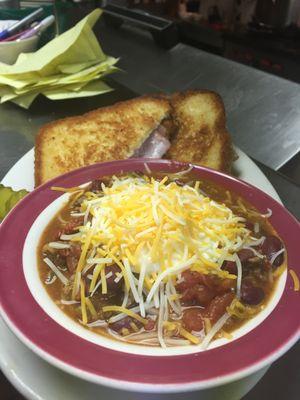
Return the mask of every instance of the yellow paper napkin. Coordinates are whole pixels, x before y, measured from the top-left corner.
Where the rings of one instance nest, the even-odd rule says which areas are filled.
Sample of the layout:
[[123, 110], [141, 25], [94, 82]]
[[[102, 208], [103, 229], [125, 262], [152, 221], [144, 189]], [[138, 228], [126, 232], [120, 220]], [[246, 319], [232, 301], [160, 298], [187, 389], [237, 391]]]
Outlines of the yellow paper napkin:
[[42, 94], [50, 99], [55, 100], [98, 95], [113, 90], [101, 78], [117, 70], [115, 66], [118, 59], [105, 55], [92, 29], [101, 14], [101, 10], [96, 9], [72, 28], [55, 38], [40, 49], [33, 53], [21, 54], [14, 65], [7, 65], [0, 62], [0, 103], [11, 101], [25, 108], [29, 107], [38, 95]]

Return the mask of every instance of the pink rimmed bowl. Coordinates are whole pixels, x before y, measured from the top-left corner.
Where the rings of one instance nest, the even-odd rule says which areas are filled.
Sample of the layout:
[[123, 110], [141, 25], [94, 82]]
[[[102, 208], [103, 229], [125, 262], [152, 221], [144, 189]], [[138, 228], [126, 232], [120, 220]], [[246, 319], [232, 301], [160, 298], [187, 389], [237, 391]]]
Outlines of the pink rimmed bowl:
[[[167, 349], [140, 347], [108, 339], [88, 331], [65, 315], [49, 297], [38, 276], [36, 251], [39, 239], [45, 227], [66, 201], [68, 196], [51, 190], [52, 186], [70, 187], [80, 185], [102, 176], [135, 171], [145, 171], [145, 162], [152, 171], [174, 172], [187, 169], [190, 165], [164, 160], [145, 160], [133, 159], [92, 165], [58, 177], [38, 188], [25, 197], [0, 225], [0, 297], [1, 315], [12, 330], [28, 347], [47, 361], [69, 373], [92, 382], [125, 390], [149, 392], [181, 392], [201, 389], [201, 399], [208, 399], [221, 393], [223, 399], [237, 399], [246, 393], [262, 376], [267, 367], [287, 351], [300, 337], [299, 293], [294, 291], [292, 280], [287, 272], [281, 275], [275, 294], [263, 312], [234, 333], [233, 340], [216, 340], [209, 349], [203, 352], [194, 346]], [[195, 177], [209, 180], [239, 194], [264, 214], [268, 208], [272, 210], [270, 221], [284, 242], [288, 256], [288, 265], [300, 275], [297, 239], [300, 235], [300, 224], [284, 207], [260, 190], [237, 179], [207, 168], [194, 166], [192, 172]]]

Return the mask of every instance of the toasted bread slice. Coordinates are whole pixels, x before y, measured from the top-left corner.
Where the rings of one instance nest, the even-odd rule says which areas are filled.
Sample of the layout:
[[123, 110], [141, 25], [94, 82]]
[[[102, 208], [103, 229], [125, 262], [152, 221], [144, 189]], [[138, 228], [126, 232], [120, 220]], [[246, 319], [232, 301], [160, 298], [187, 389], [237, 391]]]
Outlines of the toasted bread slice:
[[100, 162], [123, 159], [131, 157], [147, 138], [160, 124], [163, 120], [169, 117], [171, 107], [167, 99], [151, 96], [144, 96], [132, 100], [121, 102], [109, 107], [99, 109], [77, 117], [72, 117], [56, 121], [43, 126], [37, 136], [35, 148], [35, 185], [37, 186], [57, 176], [80, 167]]
[[177, 93], [171, 98], [172, 110], [172, 117], [177, 129], [176, 134], [172, 137], [171, 146], [165, 157], [169, 159], [198, 164], [229, 173], [233, 158], [233, 151], [230, 137], [226, 129], [225, 111], [223, 102], [220, 96], [214, 92], [206, 91], [189, 91], [182, 93]]

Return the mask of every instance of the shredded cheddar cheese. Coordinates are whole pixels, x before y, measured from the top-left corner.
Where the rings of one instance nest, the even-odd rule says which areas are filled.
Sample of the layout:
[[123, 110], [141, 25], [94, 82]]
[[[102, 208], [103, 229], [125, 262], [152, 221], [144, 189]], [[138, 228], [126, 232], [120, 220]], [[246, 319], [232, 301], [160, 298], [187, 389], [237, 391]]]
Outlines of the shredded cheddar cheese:
[[107, 284], [106, 279], [105, 272], [104, 268], [102, 268], [100, 274], [101, 274], [102, 288], [102, 294], [107, 294]]
[[190, 333], [191, 332], [186, 331], [184, 328], [180, 327], [179, 331], [180, 335], [187, 339], [192, 343], [195, 344], [199, 344], [200, 342], [199, 338], [198, 338]]
[[[159, 288], [159, 282], [163, 282], [188, 268], [199, 269], [203, 274], [213, 273], [223, 278], [227, 276], [233, 280], [237, 277], [221, 269], [221, 263], [249, 241], [250, 231], [243, 225], [243, 218], [235, 215], [226, 205], [217, 203], [201, 194], [199, 188], [201, 184], [196, 182], [194, 189], [186, 185], [180, 186], [165, 177], [159, 182], [152, 178], [127, 176], [122, 178], [113, 177], [111, 186], [107, 187], [103, 184], [103, 193], [100, 197], [89, 196], [87, 192], [81, 206], [81, 213], [89, 212], [89, 221], [79, 229], [79, 234], [70, 241], [81, 241], [82, 251], [77, 267], [73, 289], [73, 300], [76, 295], [77, 280], [80, 272], [86, 267], [88, 254], [94, 248], [103, 257], [109, 259], [103, 266], [115, 263], [121, 268], [127, 289], [131, 291], [137, 303], [141, 303], [141, 295], [137, 291], [132, 273], [140, 273], [141, 264], [145, 265], [143, 282], [151, 295], [147, 299], [148, 303]], [[89, 291], [93, 291], [100, 276], [102, 280], [102, 294], [107, 292], [105, 276], [99, 263], [94, 269]]]
[[97, 313], [92, 302], [89, 298], [85, 298], [85, 302], [91, 314], [94, 318], [97, 318]]
[[120, 306], [106, 306], [102, 308], [103, 312], [115, 311], [126, 314], [131, 317], [135, 319], [144, 324], [145, 324], [149, 321], [147, 319], [143, 318], [139, 315], [132, 311], [124, 307]]
[[81, 279], [80, 284], [80, 288], [81, 306], [82, 318], [82, 322], [85, 326], [87, 323], [87, 315], [86, 306], [85, 289], [84, 283]]
[[[123, 328], [111, 327], [111, 333], [115, 328], [120, 335], [138, 338], [150, 344], [159, 343], [163, 348], [177, 341], [179, 345], [200, 344], [204, 350], [215, 336], [230, 338], [230, 334], [221, 329], [230, 318], [246, 319], [257, 313], [258, 308], [243, 303], [241, 296], [243, 274], [241, 250], [253, 251], [253, 257], [265, 258], [256, 248], [266, 239], [261, 235], [256, 235], [260, 229], [259, 224], [252, 233], [243, 214], [248, 211], [240, 198], [230, 209], [225, 198], [225, 203], [217, 202], [206, 195], [199, 180], [192, 185], [176, 183], [171, 176], [160, 179], [135, 174], [119, 177], [113, 176], [107, 186], [102, 181], [100, 190], [94, 192], [80, 188], [53, 188], [57, 190], [69, 192], [71, 196], [70, 204], [80, 196], [80, 203], [71, 213], [72, 217], [81, 217], [76, 233], [60, 235], [60, 241], [50, 243], [49, 248], [71, 249], [75, 242], [82, 249], [73, 275], [64, 284], [72, 285], [68, 294], [70, 301], [80, 303], [82, 324], [89, 326], [88, 322], [113, 324], [127, 317]], [[204, 326], [201, 332], [194, 332], [184, 318], [185, 314], [185, 292], [196, 276], [193, 271], [201, 274], [204, 284], [209, 281], [232, 280], [230, 287], [235, 286], [235, 297], [222, 316], [214, 323], [208, 318], [203, 318]], [[296, 291], [300, 291], [300, 283], [295, 271], [289, 270]], [[286, 268], [284, 264], [275, 270], [270, 271], [268, 277], [275, 278]], [[58, 277], [62, 275], [50, 259], [47, 264]], [[230, 268], [226, 268], [227, 262], [236, 264], [236, 272], [230, 273]], [[271, 263], [286, 250], [282, 249], [274, 254]], [[109, 300], [106, 306], [101, 303], [102, 297]], [[227, 199], [231, 202], [231, 194], [226, 191]], [[239, 210], [240, 215], [236, 215], [232, 210]], [[268, 211], [263, 217], [268, 217], [272, 211]], [[110, 296], [115, 291], [119, 296]]]
[[296, 273], [293, 269], [289, 269], [289, 273], [290, 273], [292, 280], [293, 278], [294, 287], [294, 291], [299, 291], [300, 289], [300, 284], [299, 279]]
[[211, 322], [209, 318], [203, 318], [205, 327], [205, 332], [208, 333], [211, 329]]
[[61, 187], [53, 186], [52, 185], [51, 190], [56, 191], [66, 192], [67, 193], [71, 193], [82, 190], [82, 188], [78, 187], [73, 187], [67, 188]]
[[180, 334], [180, 335], [194, 344], [199, 344], [200, 342], [199, 338], [189, 332], [180, 325], [180, 323], [176, 322], [174, 322], [164, 321], [164, 328], [168, 331], [172, 333]]

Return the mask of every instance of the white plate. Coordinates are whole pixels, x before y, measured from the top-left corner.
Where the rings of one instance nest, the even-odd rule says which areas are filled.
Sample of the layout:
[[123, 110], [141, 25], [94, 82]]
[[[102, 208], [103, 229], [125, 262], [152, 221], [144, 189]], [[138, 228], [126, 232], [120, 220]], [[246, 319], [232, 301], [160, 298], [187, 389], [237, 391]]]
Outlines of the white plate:
[[[114, 400], [157, 400], [157, 395], [151, 395], [119, 391], [89, 383], [69, 375], [48, 364], [28, 349], [14, 336], [0, 318], [0, 368], [13, 385], [27, 398], [33, 400], [87, 400], [96, 398], [101, 399], [110, 398]], [[271, 184], [258, 167], [241, 150], [235, 149], [239, 157], [234, 164], [234, 175], [246, 181], [263, 190], [277, 200], [280, 201], [279, 197]], [[32, 190], [34, 186], [34, 153], [32, 149], [21, 158], [11, 169], [4, 178], [2, 183], [8, 186], [12, 186], [15, 190], [23, 189]], [[239, 381], [222, 387], [222, 400], [236, 400], [246, 394], [266, 372], [265, 369], [253, 375], [244, 379], [244, 385]], [[159, 400], [173, 399], [172, 400], [186, 399], [186, 394], [169, 395], [159, 395]], [[220, 398], [219, 388], [217, 388], [204, 398], [215, 399]], [[189, 400], [200, 400], [200, 394], [196, 392], [188, 394]], [[232, 397], [232, 393], [238, 393], [236, 397]], [[243, 388], [240, 392], [238, 387]], [[204, 393], [201, 391], [201, 398]]]
[[[274, 188], [266, 177], [256, 165], [244, 152], [239, 149], [235, 148], [238, 158], [234, 163], [233, 175], [261, 189], [278, 201], [280, 201], [279, 197]], [[31, 191], [34, 187], [34, 149], [31, 149], [11, 168], [3, 179], [2, 183], [7, 186], [11, 186], [14, 190], [25, 189]]]

